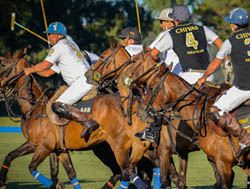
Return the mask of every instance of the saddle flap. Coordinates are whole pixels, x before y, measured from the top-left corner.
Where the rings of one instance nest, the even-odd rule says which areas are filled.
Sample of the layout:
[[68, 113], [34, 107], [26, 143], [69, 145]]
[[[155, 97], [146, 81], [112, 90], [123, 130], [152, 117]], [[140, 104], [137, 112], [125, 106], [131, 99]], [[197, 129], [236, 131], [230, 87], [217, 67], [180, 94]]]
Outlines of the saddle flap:
[[235, 115], [236, 119], [237, 119], [242, 126], [242, 127], [246, 127], [250, 126], [250, 100], [247, 101], [241, 106], [234, 111], [236, 112]]
[[55, 101], [68, 87], [65, 85], [64, 85], [60, 87], [49, 101], [46, 106], [46, 109], [49, 120], [53, 123], [57, 125], [65, 125], [69, 123], [69, 120], [65, 118], [61, 118], [55, 113], [53, 111], [51, 107], [51, 106]]

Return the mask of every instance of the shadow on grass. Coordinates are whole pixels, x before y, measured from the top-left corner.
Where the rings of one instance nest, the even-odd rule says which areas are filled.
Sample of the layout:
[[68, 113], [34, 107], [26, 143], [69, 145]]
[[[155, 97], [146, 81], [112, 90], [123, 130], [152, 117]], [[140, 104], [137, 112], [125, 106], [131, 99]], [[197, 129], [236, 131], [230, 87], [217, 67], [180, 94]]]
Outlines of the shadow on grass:
[[[10, 181], [6, 183], [6, 185], [7, 189], [32, 189], [37, 188], [35, 189], [40, 188], [48, 188], [42, 185], [43, 184], [28, 182], [14, 182]], [[83, 180], [79, 180], [81, 186], [84, 186], [84, 184], [97, 183], [99, 183], [105, 185], [106, 182], [103, 180], [85, 180], [81, 179]], [[61, 182], [63, 183], [65, 185], [72, 186], [71, 182], [70, 181]], [[59, 183], [60, 181], [61, 183], [60, 179], [59, 178]]]
[[[212, 186], [193, 186], [187, 188], [189, 189], [213, 189], [214, 188], [213, 184]], [[233, 186], [232, 189], [246, 189], [246, 187]]]

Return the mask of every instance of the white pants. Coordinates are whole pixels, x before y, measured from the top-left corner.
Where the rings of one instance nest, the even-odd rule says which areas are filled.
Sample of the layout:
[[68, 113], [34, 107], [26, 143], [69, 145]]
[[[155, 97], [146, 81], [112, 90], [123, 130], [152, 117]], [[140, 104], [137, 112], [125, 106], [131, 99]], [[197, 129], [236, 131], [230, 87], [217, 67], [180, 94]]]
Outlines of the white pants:
[[61, 95], [56, 101], [57, 102], [61, 102], [67, 104], [72, 105], [82, 98], [85, 95], [93, 88], [93, 85], [91, 85], [86, 82], [86, 78], [84, 74], [77, 79], [74, 82], [68, 89], [64, 91]]
[[[178, 75], [188, 82], [190, 83], [188, 84], [193, 84], [197, 82], [199, 78], [200, 79], [204, 74], [205, 73], [195, 72], [182, 72], [179, 74]], [[212, 81], [214, 77], [213, 75], [212, 75], [208, 77], [207, 80], [208, 81]]]
[[214, 105], [222, 111], [219, 112], [221, 116], [223, 113], [224, 112], [229, 112], [240, 105], [241, 104], [250, 98], [250, 90], [241, 90], [234, 86], [232, 86], [229, 90], [224, 93], [214, 104]]

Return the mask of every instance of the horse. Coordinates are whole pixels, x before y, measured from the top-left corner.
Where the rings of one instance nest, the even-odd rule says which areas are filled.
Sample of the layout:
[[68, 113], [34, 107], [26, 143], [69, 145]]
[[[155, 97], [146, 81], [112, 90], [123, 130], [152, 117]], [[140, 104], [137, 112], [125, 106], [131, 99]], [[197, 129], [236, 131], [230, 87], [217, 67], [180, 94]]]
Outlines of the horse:
[[[229, 135], [219, 128], [210, 121], [208, 115], [208, 107], [214, 103], [215, 97], [222, 91], [215, 87], [206, 88], [205, 90], [199, 90], [189, 84], [182, 78], [169, 71], [169, 69], [162, 66], [156, 65], [155, 60], [154, 62], [149, 55], [149, 59], [145, 61], [143, 65], [135, 65], [131, 70], [127, 70], [127, 76], [124, 76], [131, 86], [145, 82], [147, 83], [147, 91], [144, 99], [147, 105], [142, 109], [152, 115], [160, 111], [162, 115], [169, 110], [177, 109], [181, 117], [187, 120], [188, 126], [194, 130], [196, 134], [194, 137], [196, 137], [201, 150], [206, 153], [206, 155], [214, 161], [220, 175], [223, 188], [232, 188], [232, 182], [233, 174], [232, 167], [235, 165], [240, 165], [248, 176], [250, 176], [250, 153], [244, 153], [241, 157], [237, 157], [237, 150], [239, 146], [236, 138], [230, 135], [228, 137], [224, 137]], [[150, 73], [153, 67], [161, 67], [161, 71], [152, 77], [147, 74], [140, 75], [145, 72]], [[248, 127], [247, 131], [250, 131]]]
[[[59, 142], [58, 126], [52, 123], [46, 115], [46, 108], [43, 94], [44, 92], [41, 86], [37, 82], [31, 81], [33, 77], [24, 76], [23, 69], [30, 66], [27, 61], [23, 58], [24, 52], [22, 51], [14, 55], [14, 60], [9, 56], [7, 56], [2, 60], [0, 72], [1, 80], [1, 93], [5, 87], [10, 88], [16, 88], [18, 95], [18, 100], [23, 116], [21, 127], [24, 135], [27, 141], [6, 156], [5, 160], [0, 172], [0, 183], [3, 188], [5, 184], [8, 168], [12, 160], [23, 155], [34, 153], [29, 169], [31, 173], [38, 173], [37, 168], [40, 163], [51, 153], [55, 151], [61, 150]], [[116, 158], [120, 167], [124, 169], [130, 150], [130, 143], [129, 138], [123, 130], [123, 116], [117, 102], [118, 98], [108, 95], [103, 95], [97, 98], [93, 106], [93, 113], [89, 115], [97, 120], [102, 126], [100, 129], [92, 134], [87, 142], [75, 136], [75, 134], [80, 132], [81, 128], [76, 122], [70, 122], [65, 128], [65, 150], [87, 150], [105, 141], [112, 141], [113, 151], [115, 151]], [[68, 153], [58, 153], [58, 157], [62, 162], [71, 181], [76, 185], [76, 175], [69, 156]], [[49, 186], [53, 183], [41, 174], [39, 175], [44, 185]], [[123, 144], [123, 148], [119, 146]]]
[[[129, 67], [136, 67], [137, 64], [141, 64], [140, 60], [136, 62], [132, 61], [130, 57], [122, 45], [117, 46], [113, 43], [111, 43], [111, 47], [102, 53], [100, 60], [96, 64], [92, 65], [90, 70], [86, 74], [88, 82], [92, 84], [98, 85], [99, 88], [101, 88], [109, 86], [113, 86], [112, 83], [117, 80], [117, 85], [121, 96], [127, 97], [130, 92], [125, 86], [123, 80], [123, 75], [128, 71]], [[175, 138], [176, 134], [176, 130], [172, 128], [172, 131], [167, 132], [167, 129], [164, 129], [161, 133], [161, 140], [158, 147], [159, 154], [160, 160], [161, 179], [162, 187], [167, 187], [168, 183], [166, 178], [170, 161], [164, 157], [166, 156], [170, 157], [173, 151], [172, 149], [173, 145], [169, 137]], [[181, 141], [187, 141], [181, 143], [184, 145], [178, 145], [178, 148], [181, 147], [179, 150], [179, 172], [178, 183], [175, 182], [180, 188], [185, 187], [186, 183], [187, 155], [190, 151], [198, 150], [192, 143], [185, 138], [179, 137]], [[220, 179], [217, 175], [216, 168], [213, 163], [214, 162], [209, 161], [215, 170], [217, 183], [216, 184], [218, 187], [220, 184]], [[179, 126], [179, 121], [177, 120], [173, 120], [173, 124]], [[143, 54], [139, 55], [136, 57], [143, 57]], [[171, 167], [175, 166], [171, 164]], [[171, 174], [175, 175], [176, 173]], [[124, 106], [127, 107], [127, 105]], [[173, 170], [173, 168], [170, 169]]]
[[[24, 135], [27, 140], [25, 143], [7, 155], [0, 173], [0, 180], [1, 186], [5, 185], [7, 170], [12, 160], [23, 155], [35, 153], [29, 166], [30, 171], [34, 176], [34, 172], [40, 175], [40, 180], [45, 186], [50, 186], [52, 182], [37, 171], [37, 168], [42, 161], [52, 152], [60, 150], [87, 150], [105, 141], [109, 144], [115, 156], [117, 162], [122, 172], [122, 177], [124, 181], [129, 180], [129, 174], [125, 170], [128, 162], [132, 147], [133, 141], [126, 131], [130, 126], [126, 125], [127, 121], [124, 117], [120, 105], [120, 98], [113, 95], [101, 95], [96, 97], [93, 106], [92, 112], [88, 115], [97, 121], [101, 125], [100, 128], [93, 132], [87, 141], [81, 139], [74, 134], [81, 132], [81, 127], [78, 123], [73, 121], [68, 123], [65, 128], [65, 145], [63, 149], [61, 149], [62, 146], [59, 140], [59, 135], [58, 133], [59, 127], [51, 122], [46, 115], [46, 103], [42, 99], [43, 89], [37, 82], [33, 82], [33, 76], [24, 76], [23, 69], [30, 66], [25, 58], [23, 58], [23, 51], [14, 56], [14, 60], [9, 57], [5, 57], [0, 68], [0, 79], [1, 77], [0, 88], [2, 92], [6, 88], [14, 88], [18, 94], [18, 102], [21, 108], [23, 115], [23, 121], [21, 127]], [[61, 153], [57, 157], [67, 165], [64, 165], [69, 177], [73, 184], [78, 183], [70, 159]], [[143, 183], [140, 178], [137, 178], [137, 175], [133, 175], [137, 183]], [[131, 166], [135, 166], [137, 162]]]

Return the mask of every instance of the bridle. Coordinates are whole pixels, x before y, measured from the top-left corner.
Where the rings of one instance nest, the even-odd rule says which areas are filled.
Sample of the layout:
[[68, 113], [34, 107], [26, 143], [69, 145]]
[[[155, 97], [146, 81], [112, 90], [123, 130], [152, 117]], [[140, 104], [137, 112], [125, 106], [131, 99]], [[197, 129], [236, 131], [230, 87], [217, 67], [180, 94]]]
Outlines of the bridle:
[[[94, 79], [98, 84], [100, 89], [101, 88], [110, 87], [114, 82], [121, 74], [124, 69], [133, 62], [131, 59], [123, 63], [119, 66], [117, 68], [117, 65], [115, 63], [115, 57], [119, 50], [122, 48], [127, 52], [124, 47], [125, 46], [120, 45], [118, 46], [117, 46], [113, 52], [108, 56], [94, 69], [93, 70], [94, 74], [93, 75]], [[105, 74], [104, 73], [105, 68], [107, 68], [112, 62], [114, 66], [114, 70], [111, 71]], [[118, 73], [113, 77], [111, 79], [107, 79], [111, 74], [115, 73], [116, 72]], [[100, 71], [97, 71], [98, 70]]]
[[[42, 90], [39, 85], [37, 81], [33, 75], [30, 75], [26, 81], [22, 83], [20, 88], [22, 88], [22, 86], [24, 86], [22, 90], [27, 90], [31, 98], [28, 98], [23, 96], [19, 96], [17, 92], [17, 88], [15, 87], [9, 87], [9, 85], [7, 85], [11, 82], [14, 83], [18, 81], [18, 79], [25, 75], [23, 70], [19, 71], [18, 73], [16, 67], [21, 58], [17, 58], [10, 66], [0, 73], [0, 78], [7, 77], [8, 77], [13, 69], [14, 69], [14, 75], [9, 78], [5, 81], [4, 85], [1, 86], [0, 90], [1, 100], [5, 101], [6, 108], [9, 118], [14, 122], [19, 122], [21, 121], [14, 120], [13, 117], [20, 117], [14, 113], [11, 108], [12, 102], [13, 104], [13, 99], [21, 99], [26, 101], [33, 106], [26, 112], [23, 113], [23, 118], [24, 116], [26, 121], [33, 118], [41, 117], [46, 117], [47, 115], [42, 114], [42, 111], [44, 104], [45, 106], [48, 100], [47, 96], [45, 94], [47, 90]], [[35, 99], [31, 89], [33, 81], [35, 83], [41, 94], [39, 98]], [[32, 115], [33, 112], [35, 108], [40, 102], [42, 105], [40, 110], [38, 114], [36, 115]]]

